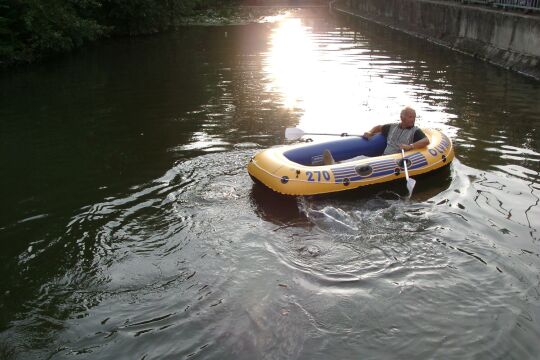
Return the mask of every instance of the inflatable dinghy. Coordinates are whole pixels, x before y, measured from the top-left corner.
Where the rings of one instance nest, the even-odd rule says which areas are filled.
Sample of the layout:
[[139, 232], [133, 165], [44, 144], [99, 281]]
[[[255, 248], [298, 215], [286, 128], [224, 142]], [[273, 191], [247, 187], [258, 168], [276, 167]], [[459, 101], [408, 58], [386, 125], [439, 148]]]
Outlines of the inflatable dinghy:
[[[276, 147], [262, 151], [253, 156], [248, 164], [247, 169], [252, 178], [279, 193], [286, 195], [311, 195], [324, 194], [350, 190], [362, 187], [396, 180], [405, 177], [402, 153], [381, 156], [386, 146], [386, 139], [383, 135], [379, 134], [368, 140], [357, 136], [349, 136], [332, 141], [316, 143], [306, 143]], [[451, 140], [438, 130], [428, 129], [422, 129], [431, 142], [426, 148], [409, 150], [404, 154], [409, 176], [424, 174], [438, 169], [450, 164], [454, 157], [454, 150]], [[322, 159], [325, 148], [329, 150], [337, 163], [330, 165], [324, 165]]]

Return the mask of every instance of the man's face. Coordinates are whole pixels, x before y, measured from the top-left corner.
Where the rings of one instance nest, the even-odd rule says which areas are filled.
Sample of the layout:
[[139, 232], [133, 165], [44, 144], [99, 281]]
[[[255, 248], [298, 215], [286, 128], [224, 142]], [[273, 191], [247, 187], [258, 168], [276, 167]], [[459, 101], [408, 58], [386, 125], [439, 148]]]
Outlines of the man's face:
[[415, 122], [415, 115], [414, 113], [410, 111], [405, 111], [401, 117], [402, 126], [406, 128], [414, 126]]

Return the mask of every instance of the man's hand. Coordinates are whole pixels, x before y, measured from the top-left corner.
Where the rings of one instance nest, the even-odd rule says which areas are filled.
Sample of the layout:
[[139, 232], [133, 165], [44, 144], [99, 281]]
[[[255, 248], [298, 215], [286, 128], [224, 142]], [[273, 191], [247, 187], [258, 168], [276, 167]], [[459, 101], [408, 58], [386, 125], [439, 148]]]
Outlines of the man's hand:
[[366, 139], [370, 139], [373, 135], [373, 133], [372, 133], [368, 131], [369, 132], [366, 132], [361, 136]]
[[400, 148], [406, 151], [410, 151], [410, 150], [414, 149], [414, 146], [409, 144], [399, 144]]

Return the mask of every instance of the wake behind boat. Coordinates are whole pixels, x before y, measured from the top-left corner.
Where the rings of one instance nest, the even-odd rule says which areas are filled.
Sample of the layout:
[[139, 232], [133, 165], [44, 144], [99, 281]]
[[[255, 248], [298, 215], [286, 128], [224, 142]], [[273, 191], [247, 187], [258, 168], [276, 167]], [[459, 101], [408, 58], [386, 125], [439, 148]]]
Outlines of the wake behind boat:
[[[313, 195], [330, 193], [355, 189], [361, 187], [397, 180], [406, 176], [405, 172], [404, 159], [409, 176], [424, 174], [438, 169], [450, 164], [454, 157], [454, 150], [451, 140], [438, 130], [430, 129], [422, 129], [430, 141], [430, 146], [405, 152], [403, 158], [401, 153], [381, 156], [386, 146], [386, 139], [383, 135], [379, 134], [368, 140], [358, 136], [351, 136], [332, 141], [317, 143], [306, 143], [294, 145], [288, 145], [264, 150], [258, 153], [250, 160], [247, 169], [252, 178], [279, 193], [286, 195]], [[324, 165], [322, 158], [325, 149], [329, 149], [337, 163], [330, 165]], [[355, 160], [346, 161], [351, 158]]]

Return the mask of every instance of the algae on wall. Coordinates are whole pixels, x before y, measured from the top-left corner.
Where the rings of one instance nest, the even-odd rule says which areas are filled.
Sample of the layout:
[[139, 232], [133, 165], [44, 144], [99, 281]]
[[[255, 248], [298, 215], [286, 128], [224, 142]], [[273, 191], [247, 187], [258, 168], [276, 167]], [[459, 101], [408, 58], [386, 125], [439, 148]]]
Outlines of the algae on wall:
[[473, 6], [467, 6], [457, 2], [439, 2], [419, 0], [337, 0], [331, 3], [334, 10], [373, 21], [450, 48], [486, 61], [501, 67], [515, 71], [527, 76], [540, 80], [540, 17]]

